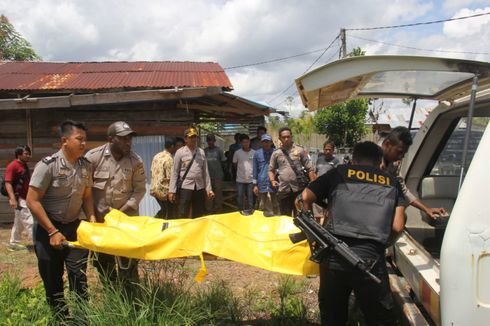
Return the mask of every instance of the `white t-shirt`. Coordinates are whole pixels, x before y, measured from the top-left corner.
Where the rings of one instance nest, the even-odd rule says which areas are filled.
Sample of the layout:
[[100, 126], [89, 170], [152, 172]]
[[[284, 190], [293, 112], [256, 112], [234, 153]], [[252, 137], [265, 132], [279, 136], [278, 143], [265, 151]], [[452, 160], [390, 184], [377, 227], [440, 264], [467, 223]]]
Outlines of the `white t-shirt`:
[[255, 151], [251, 148], [247, 153], [242, 149], [238, 149], [234, 154], [233, 159], [233, 163], [237, 163], [237, 173], [236, 182], [245, 183], [252, 183], [253, 179], [253, 158]]

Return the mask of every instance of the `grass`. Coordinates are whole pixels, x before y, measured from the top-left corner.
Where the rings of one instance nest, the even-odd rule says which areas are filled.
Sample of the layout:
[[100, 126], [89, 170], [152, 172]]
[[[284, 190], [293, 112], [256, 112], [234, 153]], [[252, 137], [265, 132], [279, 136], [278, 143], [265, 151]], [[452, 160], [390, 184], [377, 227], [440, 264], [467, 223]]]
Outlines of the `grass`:
[[0, 279], [0, 325], [13, 325], [17, 326], [28, 325], [49, 325], [52, 321], [51, 312], [45, 302], [44, 291], [42, 285], [32, 289], [22, 289], [20, 278], [5, 272]]
[[[70, 325], [126, 325], [130, 326], [165, 325], [314, 325], [308, 320], [306, 306], [300, 295], [306, 288], [304, 282], [295, 280], [291, 277], [281, 277], [272, 293], [265, 293], [259, 289], [246, 289], [240, 297], [234, 294], [229, 285], [223, 280], [211, 282], [207, 284], [196, 284], [193, 280], [193, 272], [186, 267], [184, 262], [168, 261], [145, 263], [140, 283], [135, 285], [131, 297], [118, 285], [102, 287], [100, 281], [90, 287], [90, 300], [85, 302], [68, 295], [68, 303], [74, 317], [70, 321]], [[0, 276], [0, 325], [47, 325], [53, 322], [49, 308], [45, 302], [43, 286], [41, 285], [33, 289], [23, 289], [19, 278], [8, 274]], [[75, 318], [82, 315], [85, 318]]]

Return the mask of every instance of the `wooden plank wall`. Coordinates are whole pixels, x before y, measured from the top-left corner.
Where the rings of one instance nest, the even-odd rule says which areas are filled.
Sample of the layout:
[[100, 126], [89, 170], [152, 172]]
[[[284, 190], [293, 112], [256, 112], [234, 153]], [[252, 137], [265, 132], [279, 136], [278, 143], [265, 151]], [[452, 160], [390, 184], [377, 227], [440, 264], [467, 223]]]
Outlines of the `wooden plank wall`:
[[[64, 109], [47, 109], [31, 110], [32, 147], [33, 155], [29, 165], [32, 170], [36, 163], [44, 157], [57, 151], [59, 147], [59, 138], [57, 134], [57, 128], [60, 122], [66, 119], [70, 119], [85, 122], [88, 128], [88, 139], [87, 150], [105, 143], [107, 128], [112, 122], [122, 120], [127, 122], [140, 136], [151, 135], [183, 136], [183, 131], [195, 122], [195, 112], [176, 108], [174, 103], [162, 102], [158, 103], [140, 103], [94, 107], [84, 107]], [[17, 145], [27, 144], [27, 134], [28, 130], [25, 109], [24, 110], [2, 111], [2, 123], [0, 127], [0, 172], [3, 176], [7, 164], [14, 159], [14, 150]], [[5, 196], [0, 198], [0, 224], [13, 221], [13, 216]]]
[[[43, 157], [52, 153], [59, 148], [59, 138], [57, 134], [57, 128], [60, 122], [66, 119], [71, 119], [85, 122], [88, 128], [88, 147], [92, 148], [105, 142], [107, 127], [114, 121], [123, 120], [129, 123], [132, 128], [140, 135], [157, 135], [182, 136], [185, 129], [194, 122], [194, 112], [177, 109], [160, 104], [141, 104], [98, 107], [86, 107], [78, 109], [36, 110], [31, 111], [32, 122], [33, 152], [32, 161], [38, 161]], [[0, 127], [0, 167], [5, 167], [7, 163], [13, 159], [13, 152], [16, 146], [27, 143], [27, 130], [26, 113], [22, 110], [16, 111], [2, 111], [2, 123]]]

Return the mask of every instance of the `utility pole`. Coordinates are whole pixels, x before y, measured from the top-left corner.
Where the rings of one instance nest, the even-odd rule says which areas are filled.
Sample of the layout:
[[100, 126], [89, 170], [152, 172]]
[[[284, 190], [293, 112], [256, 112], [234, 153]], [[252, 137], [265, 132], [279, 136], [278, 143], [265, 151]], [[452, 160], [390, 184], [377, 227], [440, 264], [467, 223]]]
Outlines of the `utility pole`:
[[339, 58], [344, 58], [347, 56], [346, 43], [346, 30], [343, 28], [341, 28], [340, 31], [340, 35], [341, 45], [340, 49]]

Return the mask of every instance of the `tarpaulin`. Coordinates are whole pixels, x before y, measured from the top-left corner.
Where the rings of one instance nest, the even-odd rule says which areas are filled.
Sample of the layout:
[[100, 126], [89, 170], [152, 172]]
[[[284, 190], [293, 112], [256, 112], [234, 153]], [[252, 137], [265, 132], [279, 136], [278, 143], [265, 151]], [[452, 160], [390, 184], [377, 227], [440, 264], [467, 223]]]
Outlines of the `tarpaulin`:
[[220, 257], [268, 270], [295, 275], [307, 275], [318, 274], [318, 265], [310, 261], [310, 249], [306, 241], [293, 244], [289, 238], [289, 234], [301, 231], [294, 225], [291, 217], [285, 216], [264, 217], [262, 211], [255, 211], [252, 215], [246, 216], [242, 215], [238, 212], [207, 216], [195, 219], [184, 219], [166, 220], [142, 216], [128, 216], [118, 210], [113, 209], [105, 217], [105, 223], [94, 223], [82, 222], [77, 230], [78, 238], [76, 245], [95, 251], [114, 255], [147, 260], [154, 260], [193, 256], [198, 256], [202, 257], [202, 253], [208, 253]]

